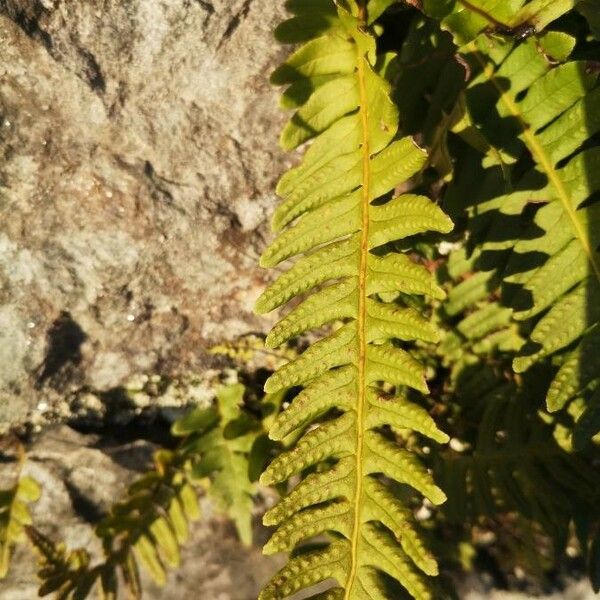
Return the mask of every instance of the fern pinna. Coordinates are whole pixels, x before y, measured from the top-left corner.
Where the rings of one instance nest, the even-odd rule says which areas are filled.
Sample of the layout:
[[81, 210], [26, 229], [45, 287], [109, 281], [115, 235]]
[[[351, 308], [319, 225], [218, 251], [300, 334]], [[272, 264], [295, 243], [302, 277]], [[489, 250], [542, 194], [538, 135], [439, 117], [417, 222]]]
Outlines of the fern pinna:
[[[398, 111], [389, 96], [390, 86], [384, 75], [392, 57], [377, 55], [375, 20], [391, 1], [353, 2], [292, 0], [286, 4], [295, 16], [276, 31], [281, 41], [306, 42], [271, 76], [274, 84], [289, 85], [283, 96], [283, 106], [297, 109], [281, 135], [281, 144], [288, 151], [314, 138], [300, 165], [283, 175], [276, 192], [284, 199], [273, 217], [273, 227], [280, 234], [264, 253], [260, 264], [270, 268], [295, 255], [301, 257], [265, 291], [256, 304], [258, 312], [269, 312], [296, 297], [313, 291], [275, 326], [266, 341], [273, 348], [300, 334], [333, 323], [332, 332], [312, 345], [297, 359], [280, 368], [265, 384], [267, 393], [302, 388], [271, 428], [270, 437], [293, 446], [273, 460], [260, 479], [267, 486], [301, 475], [299, 484], [265, 515], [265, 524], [279, 526], [264, 550], [268, 553], [287, 551], [296, 554], [262, 591], [261, 600], [283, 599], [327, 579], [336, 581], [328, 591], [312, 596], [321, 600], [385, 600], [387, 575], [398, 582], [416, 599], [432, 597], [426, 575], [437, 575], [437, 563], [426, 550], [412, 521], [411, 513], [389, 489], [390, 480], [409, 485], [437, 505], [446, 499], [418, 458], [397, 444], [388, 428], [413, 430], [441, 443], [448, 440], [426, 411], [398, 393], [408, 387], [427, 393], [424, 369], [397, 340], [437, 341], [438, 334], [430, 322], [412, 308], [383, 300], [414, 294], [444, 297], [428, 270], [405, 255], [391, 251], [391, 242], [426, 231], [449, 232], [452, 222], [425, 196], [393, 191], [420, 172], [428, 157], [410, 137], [399, 137]], [[326, 533], [327, 544], [309, 551], [296, 545]], [[395, 385], [398, 395], [389, 394]]]

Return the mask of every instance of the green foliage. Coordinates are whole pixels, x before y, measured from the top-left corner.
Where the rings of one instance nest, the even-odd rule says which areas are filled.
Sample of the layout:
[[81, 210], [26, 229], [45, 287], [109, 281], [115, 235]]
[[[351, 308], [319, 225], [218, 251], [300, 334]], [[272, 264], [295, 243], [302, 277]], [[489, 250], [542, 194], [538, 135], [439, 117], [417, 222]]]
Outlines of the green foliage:
[[[507, 515], [520, 515], [510, 526], [520, 530], [524, 540], [521, 544], [531, 560], [540, 561], [540, 551], [531, 531], [543, 531], [551, 539], [557, 552], [562, 552], [568, 543], [571, 524], [583, 514], [597, 519], [598, 492], [596, 484], [598, 473], [589, 456], [572, 452], [563, 426], [541, 408], [550, 371], [537, 367], [519, 378], [509, 372], [511, 359], [522, 340], [502, 307], [489, 294], [467, 305], [458, 315], [440, 315], [447, 332], [439, 349], [450, 370], [443, 398], [445, 404], [452, 408], [447, 428], [455, 435], [454, 443], [438, 458], [435, 470], [441, 486], [448, 495], [448, 503], [443, 507], [444, 518], [454, 525], [469, 523], [491, 523]], [[455, 253], [448, 262], [448, 271], [456, 274], [465, 263], [462, 250]], [[452, 289], [460, 289], [462, 282]]]
[[[393, 247], [398, 241], [430, 231], [449, 232], [453, 225], [440, 209], [416, 188], [428, 155], [410, 137], [403, 135], [387, 78], [394, 56], [377, 54], [377, 26], [372, 22], [391, 2], [350, 3], [288, 2], [288, 8], [296, 15], [277, 29], [279, 39], [286, 42], [306, 41], [272, 76], [273, 83], [286, 86], [282, 106], [296, 110], [280, 136], [283, 148], [290, 150], [312, 139], [300, 165], [285, 173], [276, 189], [283, 200], [273, 216], [273, 227], [279, 234], [262, 256], [260, 264], [270, 268], [293, 256], [296, 263], [273, 283], [257, 301], [257, 311], [268, 312], [298, 297], [304, 298], [272, 330], [265, 343], [273, 348], [300, 334], [330, 325], [329, 333], [271, 376], [264, 387], [268, 393], [292, 391], [291, 403], [274, 422], [269, 436], [286, 447], [265, 470], [260, 481], [268, 486], [300, 476], [301, 482], [265, 515], [264, 523], [278, 527], [265, 549], [266, 553], [286, 551], [295, 555], [262, 591], [261, 600], [280, 599], [332, 577], [337, 586], [314, 598], [384, 599], [389, 576], [416, 598], [432, 598], [431, 586], [424, 575], [437, 575], [437, 563], [425, 548], [408, 506], [394, 493], [391, 480], [414, 489], [437, 505], [446, 499], [416, 455], [398, 443], [395, 430], [414, 431], [443, 444], [448, 438], [408, 390], [428, 392], [424, 368], [412, 354], [410, 341], [436, 342], [439, 334], [425, 315], [414, 307], [411, 295], [428, 295], [439, 300], [444, 295], [424, 266]], [[306, 543], [324, 535], [327, 543], [316, 550]]]
[[28, 505], [37, 501], [41, 494], [39, 484], [29, 476], [22, 476], [21, 471], [25, 457], [22, 445], [18, 441], [16, 445], [17, 451], [17, 472], [14, 485], [7, 489], [0, 490], [0, 579], [5, 577], [9, 569], [14, 547], [25, 540], [25, 527], [31, 524], [32, 520]]
[[[277, 235], [260, 260], [264, 268], [286, 267], [256, 302], [259, 314], [291, 306], [265, 340], [268, 348], [285, 347], [276, 359], [290, 359], [267, 379], [263, 403], [244, 405], [241, 385], [221, 389], [215, 406], [195, 411], [172, 426], [180, 445], [156, 453], [154, 469], [134, 484], [97, 527], [105, 558], [95, 566], [84, 549], [69, 551], [29, 526], [26, 530], [41, 556], [42, 593], [66, 599], [84, 598], [95, 588], [102, 598], [116, 598], [121, 580], [133, 598], [141, 597], [140, 567], [161, 585], [178, 561], [192, 521], [199, 516], [196, 489], [201, 486], [235, 522], [242, 542], [250, 544], [252, 500], [258, 483], [277, 486], [282, 498], [265, 514], [264, 523], [275, 528], [265, 553], [288, 552], [292, 557], [262, 590], [260, 600], [283, 600], [303, 591], [314, 600], [371, 600], [454, 597], [437, 571], [470, 553], [478, 531], [489, 531], [498, 542], [490, 554], [507, 573], [517, 564], [541, 577], [559, 567], [567, 549], [587, 563], [593, 588], [600, 591], [600, 447], [600, 45], [599, 0], [287, 0], [290, 17], [274, 31], [279, 42], [298, 45], [270, 79], [283, 89], [280, 106], [292, 113], [279, 138], [284, 150], [304, 150], [300, 163], [282, 176], [276, 190], [282, 200], [271, 221]], [[1, 572], [6, 570], [11, 551], [28, 519], [26, 505], [38, 493], [32, 481], [24, 479], [0, 497]], [[215, 352], [249, 359], [264, 348], [251, 338], [241, 345], [215, 347]], [[287, 342], [305, 335], [306, 348], [300, 355], [285, 349]]]
[[[477, 27], [468, 28], [463, 11], [449, 14], [443, 23], [462, 44], [461, 51], [470, 68], [470, 81], [462, 93], [463, 121], [470, 123], [460, 132], [473, 131], [487, 142], [489, 150], [477, 173], [480, 178], [479, 193], [470, 197], [466, 208], [471, 218], [469, 226], [478, 259], [475, 266], [490, 273], [489, 279], [502, 284], [502, 303], [512, 310], [511, 320], [527, 323], [528, 340], [513, 361], [513, 369], [519, 373], [554, 355], [563, 363], [547, 393], [548, 410], [560, 410], [572, 399], [597, 385], [600, 375], [597, 365], [597, 332], [600, 319], [600, 257], [598, 253], [600, 204], [592, 193], [599, 188], [598, 151], [594, 138], [600, 130], [600, 89], [597, 71], [587, 59], [571, 56], [577, 39], [565, 31], [548, 31], [521, 42], [479, 33], [484, 25], [504, 20], [500, 13], [492, 15], [477, 14]], [[534, 1], [521, 8], [512, 22], [522, 23], [526, 18], [538, 28], [568, 12], [573, 2], [555, 2], [541, 8]], [[465, 194], [466, 178], [453, 192]], [[472, 155], [462, 166], [474, 167]], [[456, 195], [449, 201], [459, 202]]]
[[[448, 179], [442, 202], [468, 241], [452, 252], [440, 278], [451, 288], [441, 318], [448, 331], [439, 349], [441, 361], [452, 371], [443, 397], [452, 414], [446, 429], [461, 442], [438, 463], [439, 481], [449, 497], [445, 514], [455, 522], [481, 523], [483, 519], [509, 518], [513, 526], [539, 527], [553, 540], [554, 556], [548, 559], [547, 569], [558, 561], [575, 526], [595, 586], [597, 562], [597, 447], [591, 443], [600, 429], [597, 392], [600, 374], [597, 352], [600, 298], [598, 141], [599, 119], [598, 45], [573, 9], [574, 2], [506, 2], [498, 6], [482, 1], [448, 3], [444, 11], [434, 12], [432, 2], [425, 6], [455, 41], [456, 47], [438, 60], [439, 78], [423, 125], [427, 138], [438, 143], [436, 168]], [[462, 58], [457, 62], [448, 57], [457, 50]]]
[[[304, 43], [272, 76], [273, 83], [285, 86], [281, 106], [295, 111], [280, 137], [283, 148], [293, 149], [311, 140], [301, 163], [283, 176], [276, 190], [283, 199], [272, 220], [277, 236], [260, 261], [267, 268], [296, 256], [296, 263], [270, 286], [257, 303], [258, 312], [270, 311], [299, 296], [301, 300], [274, 328], [266, 342], [273, 347], [315, 328], [325, 336], [268, 379], [266, 391], [286, 391], [291, 402], [270, 431], [284, 449], [262, 476], [265, 484], [300, 476], [300, 482], [264, 519], [277, 528], [265, 551], [291, 551], [294, 558], [266, 588], [261, 598], [284, 598], [329, 577], [338, 582], [322, 598], [397, 598], [383, 572], [416, 598], [427, 598], [430, 589], [387, 563], [414, 564], [426, 574], [435, 574], [434, 562], [420, 556], [418, 532], [407, 536], [370, 506], [373, 482], [389, 495], [393, 479], [423, 492], [434, 504], [444, 496], [414, 475], [422, 472], [414, 456], [423, 445], [411, 431], [442, 441], [416, 392], [427, 392], [419, 359], [438, 374], [432, 385], [436, 410], [455, 442], [446, 450], [433, 449], [436, 477], [450, 499], [439, 522], [461, 526], [509, 523], [529, 537], [532, 557], [540, 535], [552, 540], [555, 554], [547, 556], [542, 571], [558, 561], [576, 528], [594, 582], [598, 581], [597, 439], [600, 428], [600, 294], [598, 142], [600, 123], [595, 1], [548, 0], [427, 0], [409, 3], [423, 12], [392, 2], [288, 2], [293, 17], [276, 30], [279, 41]], [[441, 204], [457, 224], [449, 257], [439, 254], [428, 231], [450, 232], [450, 223], [423, 191], [441, 197]], [[445, 297], [414, 258], [419, 252], [436, 266], [448, 296], [431, 319], [423, 317]], [[387, 498], [409, 518], [413, 500], [404, 492]], [[419, 155], [406, 136], [413, 135], [428, 152]], [[310, 550], [315, 537], [327, 540], [320, 549]], [[397, 358], [382, 357], [382, 348], [391, 349]], [[373, 400], [386, 392], [382, 406]]]
[[243, 544], [249, 545], [252, 539], [251, 524], [252, 496], [255, 491], [255, 485], [249, 480], [249, 455], [257, 439], [263, 432], [261, 422], [242, 410], [244, 388], [240, 383], [222, 388], [217, 393], [217, 405], [213, 408], [196, 410], [174, 424], [172, 430], [174, 435], [186, 438], [180, 449], [181, 455], [196, 457], [189, 466], [192, 481], [200, 482], [210, 477], [207, 491], [221, 509], [233, 519]]
[[40, 560], [39, 576], [42, 582], [39, 592], [41, 596], [52, 594], [59, 600], [76, 600], [85, 598], [95, 590], [99, 598], [110, 600], [118, 597], [119, 581], [124, 583], [130, 597], [141, 598], [140, 567], [160, 586], [166, 583], [168, 569], [180, 566], [182, 545], [189, 539], [191, 523], [201, 516], [196, 487], [201, 485], [219, 508], [233, 519], [244, 544], [251, 544], [251, 510], [255, 485], [251, 480], [251, 462], [263, 465], [269, 450], [261, 421], [243, 408], [244, 385], [236, 384], [220, 387], [214, 407], [196, 409], [173, 424], [171, 433], [182, 440], [175, 450], [158, 450], [154, 456], [154, 468], [135, 481], [128, 489], [126, 495], [110, 508], [110, 513], [96, 526], [95, 533], [101, 542], [104, 554], [103, 561], [94, 565], [88, 552], [82, 548], [68, 550], [63, 543], [55, 543], [31, 526], [26, 529], [31, 542], [38, 552]]
[[37, 574], [42, 581], [39, 591], [39, 596], [44, 596], [54, 593], [57, 600], [85, 599], [97, 583], [99, 587], [99, 597], [103, 599], [111, 599], [116, 598], [116, 579], [110, 580], [113, 573], [110, 569], [103, 566], [90, 569], [90, 554], [82, 548], [68, 552], [63, 543], [55, 544], [33, 527], [29, 526], [27, 531], [30, 541], [40, 554], [40, 568]]

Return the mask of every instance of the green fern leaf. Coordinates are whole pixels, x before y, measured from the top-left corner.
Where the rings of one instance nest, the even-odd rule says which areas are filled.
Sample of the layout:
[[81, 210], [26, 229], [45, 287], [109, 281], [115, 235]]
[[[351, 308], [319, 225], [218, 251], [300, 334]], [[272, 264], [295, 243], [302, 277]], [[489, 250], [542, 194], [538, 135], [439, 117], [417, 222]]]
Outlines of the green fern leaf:
[[[106, 576], [102, 580], [100, 569], [90, 569], [90, 557], [87, 551], [81, 548], [70, 551], [61, 543], [56, 544], [33, 527], [29, 526], [26, 530], [27, 536], [38, 554], [39, 560], [38, 576], [42, 581], [38, 593], [40, 597], [54, 594], [54, 598], [64, 600], [84, 600], [95, 587], [101, 595], [106, 581]], [[110, 586], [107, 591], [110, 595]]]
[[0, 491], [0, 579], [4, 578], [8, 572], [13, 552], [16, 545], [25, 539], [25, 528], [31, 525], [32, 519], [29, 509], [29, 504], [37, 502], [41, 495], [41, 488], [36, 480], [28, 476], [21, 476], [21, 471], [25, 457], [23, 448], [18, 443], [17, 448], [18, 471], [16, 483], [10, 488]]
[[[183, 456], [190, 455], [194, 461], [190, 469], [191, 480], [200, 482], [206, 478], [210, 478], [210, 483], [207, 488], [208, 493], [215, 501], [219, 509], [228, 515], [235, 523], [242, 542], [247, 545], [251, 544], [252, 534], [251, 526], [252, 498], [256, 487], [249, 479], [249, 454], [254, 443], [262, 432], [260, 424], [242, 412], [244, 386], [240, 384], [221, 387], [217, 392], [216, 406], [205, 409], [197, 409], [174, 424], [172, 430], [175, 435], [188, 437], [183, 446]], [[191, 487], [187, 486], [181, 489], [181, 501], [184, 514], [196, 518], [198, 507], [195, 493]]]
[[448, 494], [448, 502], [444, 509], [451, 521], [461, 524], [482, 515], [493, 517], [497, 514], [518, 511], [521, 516], [539, 523], [560, 548], [567, 536], [570, 520], [581, 511], [591, 511], [594, 503], [597, 476], [593, 467], [582, 457], [566, 451], [558, 445], [550, 424], [545, 422], [538, 410], [530, 389], [520, 389], [510, 382], [501, 387], [497, 385], [490, 393], [477, 400], [482, 412], [470, 416], [478, 419], [477, 438], [473, 447], [454, 454], [451, 459], [438, 462], [439, 476]]
[[[503, 302], [513, 309], [512, 319], [526, 322], [531, 334], [512, 364], [515, 372], [522, 372], [556, 353], [563, 353], [571, 344], [580, 343], [582, 351], [590, 347], [581, 340], [600, 320], [600, 256], [596, 232], [600, 223], [600, 204], [593, 194], [600, 184], [600, 153], [594, 138], [600, 130], [599, 87], [597, 75], [587, 62], [567, 59], [575, 41], [567, 34], [556, 32], [540, 33], [549, 23], [568, 12], [575, 4], [572, 0], [558, 1], [535, 0], [527, 3], [515, 2], [512, 15], [506, 13], [507, 7], [484, 2], [469, 3], [459, 10], [456, 6], [441, 14], [443, 25], [451, 32], [474, 73], [465, 93], [465, 106], [473, 127], [488, 140], [492, 162], [501, 154], [505, 173], [509, 162], [526, 165], [530, 156], [534, 167], [517, 176], [509, 191], [501, 180], [477, 207], [478, 220], [484, 224], [477, 233], [481, 252], [479, 264], [487, 260], [486, 273], [479, 273], [453, 290], [454, 297], [472, 289], [474, 294], [461, 302], [450, 302], [447, 311], [456, 314], [477, 298], [483, 298], [497, 286], [496, 280], [503, 279]], [[569, 396], [557, 396], [558, 382], [550, 387], [547, 404], [550, 411], [563, 407], [584, 385], [571, 380]], [[525, 208], [532, 204], [544, 205], [534, 213], [529, 228], [508, 232], [507, 218], [524, 214]], [[519, 43], [509, 38], [524, 22], [532, 29], [526, 33], [537, 35]], [[559, 373], [560, 380], [579, 371], [571, 361]], [[486, 290], [481, 286], [477, 297], [475, 278], [492, 283]], [[571, 354], [585, 363], [593, 360], [589, 354], [578, 352]], [[504, 38], [490, 37], [491, 30]]]
[[[447, 440], [426, 411], [407, 398], [405, 387], [427, 393], [424, 368], [399, 341], [438, 342], [437, 329], [412, 307], [383, 301], [381, 294], [394, 292], [445, 297], [428, 271], [405, 255], [389, 251], [391, 242], [429, 231], [449, 232], [452, 222], [425, 195], [393, 193], [426, 166], [426, 154], [410, 137], [398, 137], [398, 112], [390, 98], [390, 84], [382, 77], [370, 25], [392, 2], [377, 0], [364, 5], [351, 2], [349, 11], [339, 3], [333, 17], [331, 2], [310, 3], [310, 23], [327, 23], [327, 34], [313, 26], [313, 38], [301, 37], [305, 42], [272, 77], [274, 83], [289, 84], [285, 105], [298, 108], [282, 133], [281, 144], [287, 150], [314, 138], [301, 163], [282, 177], [276, 190], [283, 199], [272, 220], [278, 235], [264, 253], [260, 264], [269, 268], [295, 256], [297, 262], [264, 292], [257, 302], [257, 312], [271, 311], [298, 296], [304, 299], [273, 328], [265, 343], [274, 348], [301, 334], [333, 324], [333, 330], [271, 376], [264, 387], [270, 393], [303, 387], [270, 428], [271, 439], [293, 444], [274, 459], [261, 476], [262, 485], [280, 484], [299, 474], [301, 482], [264, 516], [265, 524], [278, 526], [264, 552], [291, 552], [296, 554], [261, 593], [261, 600], [283, 599], [332, 577], [338, 585], [312, 598], [355, 600], [387, 599], [382, 573], [394, 578], [417, 599], [432, 597], [425, 575], [437, 575], [437, 565], [420, 538], [410, 512], [383, 482], [389, 479], [410, 486], [437, 505], [446, 499], [418, 458], [389, 437], [388, 428], [411, 429], [444, 444]], [[325, 533], [329, 543], [319, 550], [303, 552], [303, 543]], [[398, 387], [397, 396], [384, 393], [381, 383]], [[311, 92], [296, 103], [289, 101], [300, 89]], [[301, 39], [290, 34], [288, 41]]]
[[552, 412], [562, 409], [568, 401], [597, 381], [600, 370], [600, 328], [594, 328], [583, 337], [580, 344], [567, 358], [560, 368], [549, 389], [547, 399], [548, 409]]
[[[154, 456], [154, 469], [143, 475], [128, 487], [126, 496], [112, 506], [110, 513], [96, 526], [96, 533], [102, 544], [105, 560], [92, 567], [90, 557], [84, 549], [67, 550], [64, 544], [53, 542], [31, 527], [25, 530], [40, 556], [40, 595], [53, 594], [66, 600], [84, 600], [94, 589], [102, 599], [113, 600], [118, 596], [119, 571], [131, 598], [141, 598], [140, 567], [144, 569], [157, 585], [163, 586], [166, 582], [168, 569], [180, 566], [180, 547], [189, 538], [190, 522], [200, 518], [198, 495], [192, 484], [210, 481], [208, 492], [235, 522], [242, 540], [246, 545], [251, 543], [251, 515], [254, 486], [249, 477], [249, 455], [254, 444], [263, 434], [261, 423], [241, 408], [245, 388], [238, 384], [220, 388], [217, 393], [217, 401], [214, 407], [196, 409], [174, 423], [171, 433], [183, 438], [175, 450], [158, 450]], [[19, 497], [33, 499], [36, 488], [31, 481], [24, 479]]]

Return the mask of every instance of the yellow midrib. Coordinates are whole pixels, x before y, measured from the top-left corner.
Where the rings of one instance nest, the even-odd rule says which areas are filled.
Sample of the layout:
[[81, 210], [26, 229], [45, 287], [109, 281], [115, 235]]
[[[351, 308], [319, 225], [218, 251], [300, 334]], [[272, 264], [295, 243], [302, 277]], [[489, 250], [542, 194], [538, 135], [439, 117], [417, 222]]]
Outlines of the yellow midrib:
[[596, 277], [600, 283], [600, 261], [589, 240], [585, 228], [577, 217], [576, 210], [573, 206], [570, 195], [566, 187], [552, 161], [524, 118], [516, 103], [498, 83], [494, 74], [494, 65], [486, 64], [473, 42], [466, 47], [472, 50], [476, 59], [482, 67], [485, 75], [499, 93], [501, 101], [517, 120], [521, 126], [524, 140], [536, 162], [547, 176], [549, 181], [555, 189], [559, 200], [570, 221], [575, 235], [581, 244], [587, 256]]
[[[362, 161], [363, 167], [361, 228], [360, 251], [358, 317], [357, 321], [359, 353], [358, 360], [358, 393], [356, 409], [356, 478], [354, 500], [354, 520], [350, 543], [351, 563], [345, 589], [344, 600], [349, 600], [351, 595], [358, 569], [358, 552], [360, 540], [363, 473], [362, 467], [364, 446], [364, 419], [366, 396], [366, 357], [367, 349], [366, 326], [366, 290], [369, 226], [370, 168], [370, 151], [368, 121], [368, 109], [365, 74], [365, 58], [358, 47], [357, 71], [360, 99], [360, 110], [362, 129]], [[361, 7], [359, 17], [361, 21], [366, 22], [366, 9]]]

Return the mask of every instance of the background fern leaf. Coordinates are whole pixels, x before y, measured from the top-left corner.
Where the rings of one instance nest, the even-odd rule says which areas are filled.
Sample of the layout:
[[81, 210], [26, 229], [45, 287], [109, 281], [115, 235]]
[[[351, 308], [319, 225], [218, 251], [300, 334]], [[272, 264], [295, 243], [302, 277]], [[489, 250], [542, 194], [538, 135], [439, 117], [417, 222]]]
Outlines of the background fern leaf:
[[[468, 210], [478, 212], [472, 221], [477, 245], [476, 267], [483, 271], [463, 284], [475, 294], [475, 277], [481, 282], [480, 299], [501, 285], [502, 304], [512, 310], [511, 320], [524, 322], [524, 330], [531, 332], [513, 362], [513, 368], [520, 373], [550, 359], [569, 364], [556, 373], [560, 379], [549, 387], [546, 408], [557, 411], [580, 396], [587, 402], [600, 376], [587, 375], [576, 382], [581, 370], [573, 362], [594, 363], [587, 337], [600, 323], [600, 273], [598, 198], [593, 193], [600, 187], [597, 136], [600, 130], [598, 74], [567, 32], [541, 30], [573, 8], [573, 1], [549, 2], [535, 0], [529, 3], [519, 2], [513, 18], [494, 5], [478, 2], [460, 13], [456, 7], [441, 14], [443, 25], [452, 33], [472, 72], [464, 94], [470, 127], [487, 140], [488, 152], [480, 173], [483, 201], [474, 201]], [[511, 27], [522, 22], [530, 26], [525, 40], [513, 40]], [[476, 295], [459, 304], [451, 297], [447, 310], [460, 312]], [[457, 298], [460, 286], [450, 293]]]

